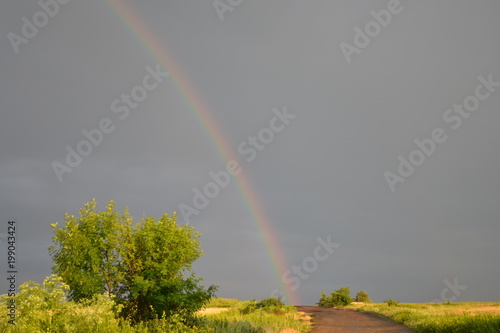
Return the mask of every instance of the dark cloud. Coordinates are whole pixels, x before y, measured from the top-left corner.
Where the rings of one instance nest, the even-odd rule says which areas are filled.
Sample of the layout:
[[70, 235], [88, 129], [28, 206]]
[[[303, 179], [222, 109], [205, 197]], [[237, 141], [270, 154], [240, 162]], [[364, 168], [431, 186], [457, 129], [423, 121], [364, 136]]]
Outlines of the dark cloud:
[[[9, 218], [18, 219], [20, 281], [41, 280], [50, 273], [51, 261], [47, 251], [51, 238], [50, 222], [62, 221], [64, 212], [74, 213], [94, 196], [102, 208], [111, 199], [121, 208], [128, 205], [135, 218], [178, 211], [181, 203], [192, 205], [194, 192], [212, 180], [209, 174], [226, 168], [213, 139], [218, 134], [233, 151], [269, 219], [270, 230], [285, 255], [284, 267], [288, 269], [313, 256], [318, 237], [329, 236], [341, 246], [304, 279], [297, 291], [303, 304], [315, 304], [320, 294], [349, 284], [354, 291], [365, 289], [377, 302], [392, 297], [401, 301], [416, 302], [438, 299], [447, 279], [467, 286], [458, 300], [497, 300], [498, 252], [500, 181], [497, 171], [500, 88], [495, 91], [454, 130], [443, 118], [445, 111], [474, 93], [480, 76], [499, 82], [498, 2], [483, 0], [480, 5], [467, 1], [419, 2], [401, 0], [402, 11], [347, 62], [338, 44], [343, 42], [355, 45], [355, 27], [362, 29], [375, 17], [369, 12], [387, 9], [389, 1], [356, 2], [243, 2], [221, 21], [210, 2], [168, 4], [153, 0], [132, 7], [168, 51], [181, 77], [168, 77], [122, 120], [112, 109], [112, 102], [142, 84], [148, 68], [161, 62], [116, 14], [102, 2], [72, 2], [60, 7], [59, 12], [15, 53], [7, 34], [22, 34], [23, 20], [41, 10], [39, 4], [5, 4], [0, 15], [2, 42], [0, 53], [1, 88], [0, 169], [2, 233]], [[271, 255], [262, 240], [262, 231], [233, 177], [229, 185], [190, 221], [203, 233], [202, 244], [206, 254], [194, 266], [207, 283], [221, 284], [221, 297], [264, 298], [277, 286]], [[429, 138], [434, 128], [442, 128], [448, 138], [392, 192], [383, 175], [387, 171], [397, 173], [399, 155], [406, 158], [418, 147], [413, 141]], [[60, 183], [50, 164], [56, 161], [66, 164], [67, 146], [76, 149], [85, 136], [82, 131], [95, 129], [107, 117], [115, 127]], [[296, 117], [248, 162], [237, 146], [270, 125], [274, 108], [285, 108]], [[208, 133], [192, 102], [198, 102], [219, 127], [220, 133]], [[193, 89], [179, 91], [179, 80], [186, 80]]]

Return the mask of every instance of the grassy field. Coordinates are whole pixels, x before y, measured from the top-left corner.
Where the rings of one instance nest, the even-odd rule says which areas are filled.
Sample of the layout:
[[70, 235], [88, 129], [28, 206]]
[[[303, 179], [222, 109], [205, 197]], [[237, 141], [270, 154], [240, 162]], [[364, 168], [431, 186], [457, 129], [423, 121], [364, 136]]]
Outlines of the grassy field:
[[230, 332], [253, 333], [294, 333], [309, 332], [311, 329], [310, 317], [305, 314], [297, 312], [294, 306], [270, 306], [259, 307], [259, 302], [252, 300], [246, 301], [242, 301], [227, 299], [219, 299], [215, 298], [206, 306], [205, 311], [200, 311], [204, 314], [209, 326], [214, 329], [214, 333]]
[[[65, 300], [62, 291], [43, 294], [43, 290], [33, 285], [27, 285], [16, 298], [16, 326], [9, 323], [8, 297], [0, 294], [0, 332], [13, 333], [43, 333], [47, 332], [70, 333], [89, 333], [93, 332], [110, 333], [158, 333], [162, 332], [177, 333], [303, 333], [311, 331], [311, 318], [306, 314], [298, 312], [295, 307], [284, 305], [275, 299], [239, 301], [234, 299], [214, 298], [187, 323], [179, 314], [169, 317], [134, 324], [116, 315], [116, 304], [103, 294], [88, 302], [78, 303]], [[403, 303], [393, 302], [391, 306], [386, 303], [369, 303], [353, 304], [346, 307], [383, 316], [406, 326], [415, 332], [460, 332], [475, 333], [500, 332], [500, 303], [484, 302], [442, 303]]]
[[215, 298], [211, 298], [209, 302], [205, 305], [205, 308], [228, 308], [233, 307], [241, 303], [242, 302], [236, 299], [221, 298], [213, 297]]
[[466, 333], [479, 333], [500, 332], [500, 303], [486, 302], [463, 302], [459, 303], [401, 303], [390, 306], [385, 303], [357, 304], [346, 307], [357, 309], [362, 312], [367, 312], [381, 315], [406, 326], [415, 332], [432, 332], [439, 333], [443, 332]]
[[7, 297], [1, 294], [0, 299], [1, 308], [0, 325], [0, 332], [13, 333], [43, 333], [47, 332], [56, 333], [89, 333], [93, 332], [110, 333], [158, 333], [162, 332], [177, 333], [299, 333], [311, 331], [310, 317], [297, 311], [295, 307], [281, 304], [275, 304], [276, 299], [242, 301], [231, 299], [213, 298], [202, 310], [198, 312], [191, 325], [186, 326], [179, 315], [134, 324], [115, 315], [114, 302], [101, 295], [96, 300], [88, 304], [83, 304], [66, 301], [53, 302], [51, 306], [41, 297], [31, 297], [19, 300], [16, 318], [16, 326], [8, 323]]
[[[136, 323], [118, 316], [119, 306], [105, 295], [99, 295], [90, 301], [76, 302], [67, 300], [62, 289], [47, 290], [32, 282], [22, 286], [21, 291], [14, 299], [5, 295], [0, 295], [0, 332], [11, 333], [92, 333], [96, 332], [105, 333], [214, 333], [297, 333], [307, 332], [311, 329], [310, 317], [297, 311], [295, 307], [286, 305], [273, 298], [260, 301], [255, 300], [243, 301], [232, 299], [214, 298], [200, 311], [194, 315], [186, 316], [179, 314]], [[16, 304], [10, 308], [11, 304]]]

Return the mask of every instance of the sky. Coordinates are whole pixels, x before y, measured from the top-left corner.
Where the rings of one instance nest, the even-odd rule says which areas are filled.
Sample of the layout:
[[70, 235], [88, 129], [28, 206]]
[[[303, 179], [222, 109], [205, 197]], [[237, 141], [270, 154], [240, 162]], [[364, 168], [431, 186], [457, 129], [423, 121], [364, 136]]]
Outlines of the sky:
[[[126, 205], [135, 219], [177, 213], [179, 224], [189, 223], [199, 231], [203, 256], [192, 265], [195, 274], [204, 278], [203, 285], [220, 285], [217, 297], [259, 299], [278, 295], [290, 304], [314, 305], [321, 295], [349, 285], [353, 293], [364, 289], [378, 303], [391, 297], [402, 302], [459, 301], [499, 301], [500, 165], [500, 45], [498, 41], [500, 2], [492, 0], [390, 1], [283, 1], [239, 0], [193, 1], [43, 0], [2, 3], [0, 14], [0, 231], [5, 236], [10, 219], [16, 222], [16, 282], [41, 281], [51, 273], [52, 261], [48, 253], [52, 236], [51, 223], [64, 222], [64, 213], [75, 214], [94, 197], [102, 210], [111, 199], [121, 211]], [[7, 276], [7, 240], [0, 237], [0, 275]], [[9, 287], [5, 278], [0, 281], [0, 293], [6, 293]]]

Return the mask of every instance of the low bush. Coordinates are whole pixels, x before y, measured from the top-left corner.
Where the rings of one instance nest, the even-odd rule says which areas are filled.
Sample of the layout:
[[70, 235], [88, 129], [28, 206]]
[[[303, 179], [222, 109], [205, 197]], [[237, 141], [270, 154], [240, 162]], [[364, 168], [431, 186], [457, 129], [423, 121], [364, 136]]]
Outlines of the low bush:
[[389, 306], [397, 306], [401, 303], [399, 302], [394, 300], [391, 298], [393, 297], [389, 298], [389, 300], [385, 300], [384, 303], [385, 303]]
[[354, 301], [350, 295], [350, 287], [343, 287], [331, 293], [330, 292], [330, 296], [326, 296], [324, 292], [321, 293], [321, 297], [317, 304], [320, 306], [335, 307], [333, 306], [343, 307], [349, 305]]
[[364, 291], [359, 291], [356, 295], [356, 302], [358, 302], [371, 303], [372, 301], [369, 296], [368, 292]]
[[267, 313], [282, 314], [295, 310], [294, 306], [287, 306], [281, 301], [275, 298], [268, 298], [262, 300], [258, 302], [255, 300], [251, 300], [243, 302], [239, 310], [241, 314], [248, 314], [256, 311], [261, 310]]

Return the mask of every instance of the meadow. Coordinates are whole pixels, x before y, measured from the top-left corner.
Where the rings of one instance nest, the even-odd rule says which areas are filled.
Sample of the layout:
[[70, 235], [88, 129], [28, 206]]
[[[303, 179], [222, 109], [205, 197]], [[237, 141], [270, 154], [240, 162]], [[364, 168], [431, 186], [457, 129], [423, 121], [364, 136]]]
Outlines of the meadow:
[[[234, 299], [212, 298], [204, 304], [203, 308], [191, 315], [187, 316], [181, 312], [138, 322], [119, 315], [122, 306], [105, 295], [96, 295], [91, 299], [78, 302], [68, 300], [67, 295], [69, 288], [59, 277], [52, 275], [46, 279], [42, 285], [32, 282], [27, 282], [20, 286], [20, 291], [14, 298], [6, 295], [0, 295], [0, 332], [13, 333], [46, 333], [50, 332], [65, 333], [116, 333], [158, 333], [163, 332], [180, 333], [307, 333], [312, 329], [311, 317], [304, 313], [298, 312], [294, 306], [285, 305], [275, 298], [242, 301]], [[401, 303], [391, 300], [383, 303], [352, 303], [344, 307], [385, 317], [402, 324], [416, 332], [430, 332], [479, 333], [500, 332], [500, 303], [487, 302], [435, 303]], [[14, 320], [16, 325], [8, 322]]]
[[309, 316], [298, 312], [294, 306], [288, 306], [277, 303], [275, 299], [267, 299], [259, 302], [255, 300], [241, 301], [230, 299], [220, 299], [214, 298], [204, 307], [208, 310], [223, 309], [227, 311], [209, 311], [214, 313], [204, 315], [210, 327], [214, 330], [214, 333], [225, 332], [258, 333], [271, 333], [275, 332], [300, 333], [309, 332], [312, 327]]
[[9, 311], [7, 307], [10, 298], [5, 295], [0, 295], [1, 312], [0, 321], [0, 332], [11, 333], [44, 333], [48, 332], [61, 333], [118, 333], [158, 333], [162, 332], [177, 333], [227, 333], [231, 332], [252, 333], [301, 333], [311, 331], [310, 316], [297, 312], [294, 306], [286, 306], [274, 299], [241, 301], [233, 299], [213, 298], [187, 323], [181, 315], [175, 315], [137, 323], [117, 316], [118, 307], [113, 301], [103, 295], [96, 296], [93, 300], [86, 302], [77, 302], [69, 301], [65, 298], [63, 290], [56, 286], [49, 290], [41, 288], [35, 283], [23, 284], [21, 293], [16, 297], [16, 310], [15, 325], [10, 323]]
[[377, 303], [357, 304], [348, 306], [347, 308], [356, 309], [362, 312], [366, 312], [386, 317], [396, 322], [401, 323], [415, 332], [436, 333], [452, 332], [457, 333], [479, 333], [500, 332], [500, 303], [488, 302], [468, 302], [426, 303], [399, 303], [395, 302], [391, 305], [384, 303]]

